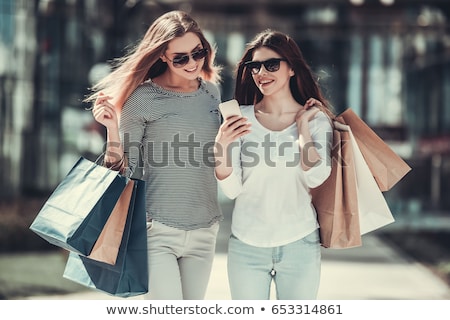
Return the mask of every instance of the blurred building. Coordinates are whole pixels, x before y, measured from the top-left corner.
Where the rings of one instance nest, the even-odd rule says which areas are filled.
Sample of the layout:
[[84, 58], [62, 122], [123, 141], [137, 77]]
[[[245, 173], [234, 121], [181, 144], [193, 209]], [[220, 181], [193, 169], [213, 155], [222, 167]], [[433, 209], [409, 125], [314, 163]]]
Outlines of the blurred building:
[[209, 38], [218, 48], [218, 62], [224, 66], [222, 100], [232, 98], [234, 65], [240, 57], [246, 43], [258, 32], [270, 27], [288, 33], [297, 41], [316, 74], [328, 97], [338, 112], [351, 107], [414, 168], [403, 181], [386, 195], [396, 213], [427, 210], [450, 212], [450, 198], [445, 196], [450, 189], [450, 2], [446, 0], [255, 0], [251, 1], [231, 0], [152, 1], [148, 0], [0, 0], [0, 197], [9, 198], [23, 195], [48, 194], [62, 178], [80, 155], [95, 159], [103, 150], [104, 129], [95, 123], [82, 101], [92, 83], [110, 70], [109, 61], [124, 54], [128, 48], [137, 42], [155, 18], [166, 11], [177, 9], [188, 11], [197, 19]]

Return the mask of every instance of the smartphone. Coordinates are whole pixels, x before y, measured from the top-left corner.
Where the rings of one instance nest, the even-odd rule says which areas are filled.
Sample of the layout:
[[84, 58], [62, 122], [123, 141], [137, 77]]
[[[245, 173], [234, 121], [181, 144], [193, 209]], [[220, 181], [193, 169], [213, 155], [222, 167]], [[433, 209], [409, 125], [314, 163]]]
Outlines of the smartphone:
[[233, 99], [219, 104], [219, 108], [222, 115], [224, 119], [226, 119], [231, 116], [236, 115], [242, 116], [242, 115], [239, 104], [238, 104], [237, 100]]

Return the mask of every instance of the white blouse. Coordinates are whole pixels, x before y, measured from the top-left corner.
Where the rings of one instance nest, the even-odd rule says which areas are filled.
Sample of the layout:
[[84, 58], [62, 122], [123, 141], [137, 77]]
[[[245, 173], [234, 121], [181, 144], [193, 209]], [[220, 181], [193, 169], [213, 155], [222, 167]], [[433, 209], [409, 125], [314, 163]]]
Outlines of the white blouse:
[[251, 132], [231, 145], [233, 171], [231, 175], [222, 180], [218, 180], [220, 186], [225, 195], [232, 199], [236, 198], [232, 219], [232, 233], [240, 240], [250, 245], [261, 247], [271, 247], [284, 245], [304, 237], [319, 227], [315, 210], [312, 204], [309, 189], [320, 185], [327, 179], [331, 171], [331, 154], [332, 130], [329, 119], [324, 113], [320, 112], [309, 122], [311, 137], [322, 160], [308, 171], [304, 171], [300, 165], [300, 153], [298, 143], [298, 133], [296, 122], [281, 131], [272, 131], [263, 126], [256, 118], [253, 105], [241, 106], [242, 114], [252, 123]]

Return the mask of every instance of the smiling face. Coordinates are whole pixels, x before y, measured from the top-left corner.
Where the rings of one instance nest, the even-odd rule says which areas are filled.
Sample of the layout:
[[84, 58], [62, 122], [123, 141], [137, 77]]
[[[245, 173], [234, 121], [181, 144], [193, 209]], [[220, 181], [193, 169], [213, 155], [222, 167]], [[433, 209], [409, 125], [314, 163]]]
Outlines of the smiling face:
[[[167, 49], [161, 57], [162, 61], [166, 62], [170, 71], [174, 75], [190, 80], [197, 79], [202, 69], [205, 62], [205, 58], [199, 58], [203, 55], [198, 54], [199, 50], [203, 49], [203, 47], [200, 39], [196, 34], [189, 32], [182, 36], [169, 41]], [[188, 55], [189, 59], [185, 65], [176, 64], [176, 62], [181, 60], [181, 62], [184, 55]], [[194, 53], [194, 57], [193, 59], [192, 53]]]
[[[280, 61], [279, 69], [277, 71], [269, 72], [263, 64], [258, 72], [251, 74], [256, 85], [263, 95], [266, 96], [277, 94], [284, 94], [290, 91], [289, 82], [294, 73], [286, 61]], [[254, 51], [252, 61], [264, 62], [271, 59], [283, 59], [280, 55], [274, 51], [266, 47], [260, 47]]]

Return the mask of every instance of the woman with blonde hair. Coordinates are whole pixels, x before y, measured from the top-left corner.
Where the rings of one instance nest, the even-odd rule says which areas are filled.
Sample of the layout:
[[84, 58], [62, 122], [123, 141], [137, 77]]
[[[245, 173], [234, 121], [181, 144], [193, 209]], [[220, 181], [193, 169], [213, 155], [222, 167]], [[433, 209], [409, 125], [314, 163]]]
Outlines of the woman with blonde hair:
[[94, 101], [93, 112], [94, 118], [107, 128], [107, 146], [105, 156], [105, 165], [130, 177], [139, 177], [146, 181], [146, 202], [148, 234], [149, 293], [146, 297], [152, 299], [204, 299], [214, 256], [218, 224], [223, 217], [217, 199], [217, 187], [213, 163], [208, 162], [220, 121], [217, 109], [221, 97], [217, 85], [220, 70], [214, 64], [215, 51], [205, 37], [198, 25], [186, 12], [172, 10], [154, 21], [139, 44], [126, 56], [118, 60], [114, 71], [96, 84], [93, 88], [93, 94], [86, 100]]

